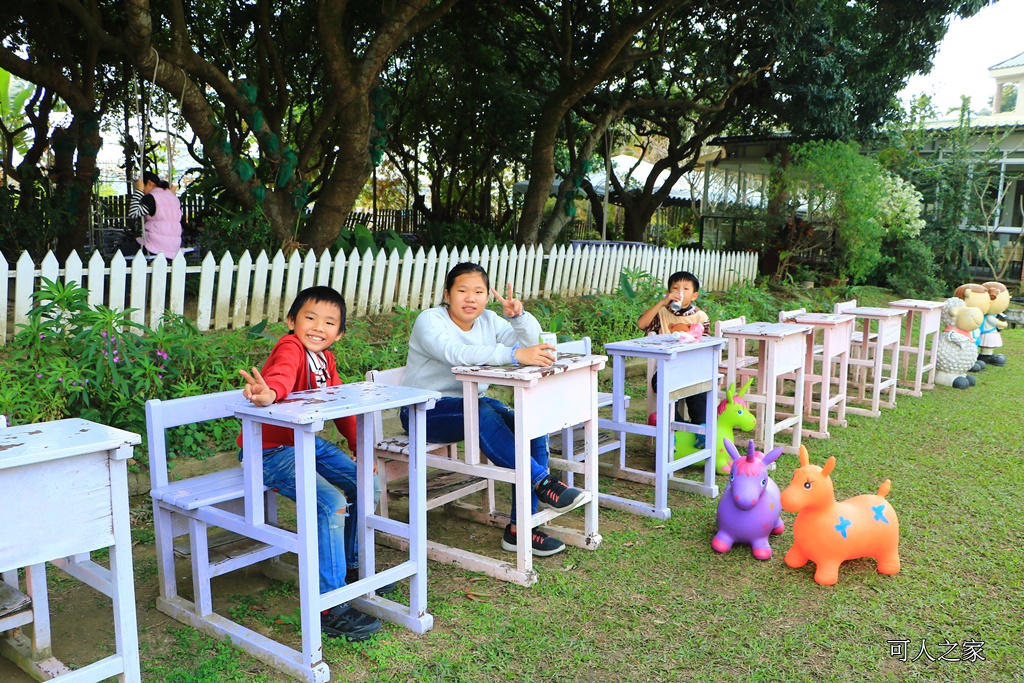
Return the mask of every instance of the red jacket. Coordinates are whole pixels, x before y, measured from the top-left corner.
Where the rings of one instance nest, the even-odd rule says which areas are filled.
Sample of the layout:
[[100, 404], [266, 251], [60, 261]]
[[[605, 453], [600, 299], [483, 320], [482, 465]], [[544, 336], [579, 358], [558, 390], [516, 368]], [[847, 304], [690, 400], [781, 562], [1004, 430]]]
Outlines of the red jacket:
[[[276, 402], [283, 401], [291, 392], [315, 388], [311, 381], [305, 349], [294, 333], [285, 334], [276, 344], [260, 372], [268, 387], [276, 392]], [[284, 445], [294, 446], [294, 430], [264, 423], [262, 429], [264, 450]], [[354, 416], [339, 418], [334, 421], [339, 431], [346, 439], [353, 453], [356, 440], [356, 420]], [[337, 386], [343, 384], [338, 375], [335, 358], [328, 349], [324, 354], [327, 360], [328, 386]], [[242, 434], [238, 434], [237, 441], [240, 448], [242, 444]]]

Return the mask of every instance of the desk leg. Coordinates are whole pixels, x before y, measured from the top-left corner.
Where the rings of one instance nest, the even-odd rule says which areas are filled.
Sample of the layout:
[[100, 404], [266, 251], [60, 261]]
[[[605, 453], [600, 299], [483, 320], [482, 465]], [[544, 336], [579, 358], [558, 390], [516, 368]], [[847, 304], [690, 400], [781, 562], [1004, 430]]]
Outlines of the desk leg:
[[322, 661], [322, 648], [320, 620], [321, 603], [320, 599], [315, 472], [315, 432], [296, 429], [295, 434], [296, 481], [296, 504], [299, 570], [298, 575], [301, 619], [302, 625], [302, 665], [311, 669]]
[[[376, 571], [375, 535], [372, 526], [367, 523], [367, 517], [375, 513], [374, 498], [373, 451], [373, 431], [372, 416], [368, 419], [367, 414], [360, 414], [356, 417], [357, 425], [357, 442], [356, 446], [357, 460], [357, 513], [355, 520], [357, 526], [359, 578], [363, 578], [374, 575]], [[350, 509], [347, 523], [352, 522], [353, 518]], [[409, 481], [411, 489], [412, 478], [410, 473]]]
[[[880, 415], [880, 406], [883, 383], [884, 379], [883, 375], [884, 347], [876, 344], [876, 353], [872, 367], [874, 375], [872, 379], [872, 388], [871, 409], [875, 416]], [[881, 342], [881, 329], [879, 333], [878, 341]]]
[[[612, 421], [619, 424], [625, 423], [627, 419], [627, 414], [625, 402], [625, 356], [613, 355], [612, 360], [613, 394], [612, 413]], [[626, 446], [627, 432], [621, 432], [622, 444], [619, 455], [619, 469], [626, 468]], [[595, 462], [599, 459], [595, 457]]]
[[[793, 428], [792, 435], [792, 448], [798, 451], [801, 443], [803, 424], [803, 402], [808, 399], [805, 395], [805, 387], [806, 371], [805, 367], [799, 366], [796, 371], [794, 414], [796, 418]], [[812, 342], [813, 342], [813, 336], [809, 334]]]
[[132, 543], [130, 525], [129, 494], [127, 479], [127, 460], [110, 460], [112, 509], [114, 544], [109, 550], [110, 580], [110, 595], [113, 605], [116, 649], [122, 660], [124, 674], [123, 683], [138, 683], [141, 679], [132, 554]]
[[660, 519], [666, 519], [672, 514], [667, 502], [668, 482], [668, 471], [667, 464], [674, 449], [672, 423], [675, 419], [673, 404], [669, 399], [669, 392], [667, 388], [667, 373], [665, 360], [658, 358], [658, 375], [656, 405], [657, 420], [655, 442], [655, 493], [654, 516]]
[[525, 390], [517, 385], [514, 389], [514, 401], [516, 408], [514, 412], [515, 432], [515, 474], [516, 488], [515, 492], [516, 512], [515, 520], [517, 540], [517, 570], [524, 575], [532, 571], [532, 489], [530, 479], [530, 443], [524, 422], [524, 411], [520, 407], [525, 405]]
[[[818, 430], [820, 438], [829, 438], [828, 421], [830, 412], [832, 367], [833, 363], [832, 350], [832, 329], [824, 332], [820, 389], [820, 398], [818, 422], [819, 426]], [[813, 405], [813, 388], [804, 395], [809, 414]], [[810, 366], [813, 373], [813, 362]], [[813, 356], [813, 346], [810, 351]]]
[[25, 567], [26, 593], [31, 599], [31, 607], [33, 611], [33, 622], [25, 626], [23, 630], [30, 640], [31, 652], [33, 659], [40, 660], [50, 657], [52, 644], [51, 637], [47, 582], [46, 579], [45, 562]]
[[[716, 497], [719, 493], [716, 483], [717, 423], [717, 382], [713, 381], [710, 389], [706, 394], [705, 433], [705, 446], [710, 451], [704, 467], [704, 485], [712, 497]], [[714, 362], [714, 368], [718, 367], [720, 353], [716, 352]]]
[[426, 494], [425, 436], [426, 409], [423, 404], [417, 404], [410, 409], [409, 432], [409, 442], [411, 447], [409, 461], [409, 551], [410, 557], [416, 565], [417, 570], [410, 580], [410, 615], [414, 618], [423, 618], [427, 610], [427, 571]]
[[937, 327], [931, 334], [931, 346], [927, 369], [928, 379], [924, 380], [924, 373], [922, 373], [922, 389], [933, 389], [934, 387], [939, 335], [939, 331]]
[[837, 424], [844, 427], [847, 426], [846, 422], [846, 418], [848, 394], [849, 372], [850, 350], [848, 349], [839, 355], [839, 360], [837, 397], [842, 397], [837, 403]]
[[[777, 397], [777, 384], [776, 380], [777, 374], [775, 369], [776, 361], [775, 344], [762, 342], [759, 357], [759, 385], [764, 386], [763, 429], [762, 449], [765, 454], [774, 448], [776, 403]], [[803, 406], [794, 406], [795, 412]], [[797, 392], [803, 389], [798, 387]]]
[[[912, 330], [915, 313], [914, 309], [908, 309], [904, 322], [904, 333], [901, 338], [908, 340], [912, 339]], [[918, 357], [918, 361], [916, 365], [916, 378], [914, 384], [914, 391], [920, 391], [919, 383], [920, 379], [921, 363], [920, 352], [923, 348], [920, 344], [920, 338], [919, 336]], [[909, 368], [909, 354], [906, 354], [903, 359], [899, 371], [898, 376], [894, 366], [894, 373], [898, 378], [902, 378], [906, 376]], [[923, 324], [921, 328], [923, 331]]]

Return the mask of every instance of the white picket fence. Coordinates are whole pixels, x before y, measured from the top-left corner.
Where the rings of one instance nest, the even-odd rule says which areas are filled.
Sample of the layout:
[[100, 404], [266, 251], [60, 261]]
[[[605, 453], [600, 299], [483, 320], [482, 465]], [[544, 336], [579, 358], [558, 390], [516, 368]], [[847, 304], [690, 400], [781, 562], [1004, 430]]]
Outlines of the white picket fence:
[[[271, 260], [263, 251], [255, 259], [246, 251], [237, 261], [228, 253], [218, 263], [210, 253], [199, 266], [188, 266], [181, 254], [169, 262], [163, 257], [127, 260], [118, 251], [108, 264], [95, 252], [86, 266], [74, 252], [62, 266], [50, 251], [37, 269], [28, 252], [23, 253], [13, 270], [0, 254], [0, 344], [5, 344], [25, 322], [43, 278], [78, 283], [88, 290], [88, 302], [118, 310], [132, 309], [131, 320], [155, 328], [166, 311], [189, 316], [202, 331], [243, 327], [263, 320], [282, 321], [292, 300], [301, 289], [314, 285], [328, 285], [343, 293], [351, 316], [387, 313], [398, 307], [421, 310], [440, 302], [445, 276], [452, 266], [463, 261], [474, 261], [486, 268], [494, 285], [500, 289], [510, 281], [520, 299], [571, 297], [617, 291], [621, 270], [646, 271], [664, 282], [673, 271], [687, 270], [698, 276], [704, 289], [721, 291], [740, 281], [753, 281], [757, 273], [757, 253], [662, 249], [611, 244], [577, 247], [555, 246], [548, 254], [534, 247], [448, 250], [407, 249], [403, 257], [398, 251], [344, 255], [292, 253], [287, 259], [280, 250]], [[198, 277], [198, 296], [186, 298], [186, 279]]]

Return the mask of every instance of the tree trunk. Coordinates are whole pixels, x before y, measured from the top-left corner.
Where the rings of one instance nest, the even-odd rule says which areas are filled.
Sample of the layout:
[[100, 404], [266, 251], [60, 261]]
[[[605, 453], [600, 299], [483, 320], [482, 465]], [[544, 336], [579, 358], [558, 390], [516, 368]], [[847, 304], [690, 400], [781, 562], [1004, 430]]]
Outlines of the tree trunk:
[[368, 98], [364, 97], [355, 100], [340, 111], [337, 128], [340, 132], [336, 156], [340, 160], [324, 183], [309, 219], [299, 232], [299, 241], [317, 252], [321, 252], [333, 244], [353, 207], [373, 168], [369, 157], [370, 117]]
[[789, 166], [790, 154], [788, 146], [784, 146], [777, 154], [776, 163], [773, 163], [769, 178], [769, 194], [767, 210], [767, 232], [770, 237], [760, 261], [760, 270], [762, 275], [775, 275], [781, 262], [781, 253], [786, 249], [785, 241], [786, 225], [788, 218], [788, 188], [786, 183], [785, 168]]
[[[534, 134], [530, 157], [527, 167], [529, 175], [529, 184], [526, 192], [515, 241], [517, 245], [536, 245], [546, 203], [555, 177], [554, 160], [554, 149], [563, 110], [553, 105], [546, 103]], [[548, 100], [554, 100], [554, 95]]]

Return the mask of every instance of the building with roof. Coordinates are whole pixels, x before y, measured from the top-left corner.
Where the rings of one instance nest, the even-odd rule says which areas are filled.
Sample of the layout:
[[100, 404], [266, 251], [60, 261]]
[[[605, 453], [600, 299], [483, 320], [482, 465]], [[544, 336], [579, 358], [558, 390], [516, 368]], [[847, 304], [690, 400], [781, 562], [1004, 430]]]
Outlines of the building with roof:
[[[989, 191], [995, 205], [987, 225], [963, 225], [963, 229], [977, 233], [980, 238], [989, 240], [1011, 264], [1005, 279], [1015, 281], [1022, 279], [1021, 268], [1024, 258], [1024, 118], [1024, 52], [990, 67], [988, 71], [995, 83], [992, 113], [971, 116], [970, 148], [978, 154], [995, 151], [989, 163], [998, 168], [998, 180]], [[795, 140], [787, 132], [770, 135], [721, 137], [711, 141], [721, 149], [717, 158], [705, 167], [705, 178], [709, 178], [711, 168], [727, 177], [733, 201], [740, 202], [752, 195], [764, 199], [767, 194], [767, 177], [771, 161]], [[936, 155], [940, 160], [951, 152], [952, 133], [960, 127], [959, 117], [926, 122], [923, 127], [933, 133], [930, 140], [918, 153], [924, 155]], [[714, 203], [706, 197], [701, 206], [707, 209], [702, 219], [705, 228], [721, 225], [728, 232], [728, 219], [713, 214]], [[984, 268], [975, 268], [976, 275], [984, 278]], [[731, 235], [736, 235], [736, 224], [733, 218]]]

